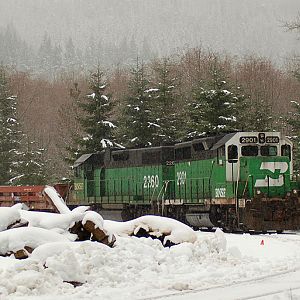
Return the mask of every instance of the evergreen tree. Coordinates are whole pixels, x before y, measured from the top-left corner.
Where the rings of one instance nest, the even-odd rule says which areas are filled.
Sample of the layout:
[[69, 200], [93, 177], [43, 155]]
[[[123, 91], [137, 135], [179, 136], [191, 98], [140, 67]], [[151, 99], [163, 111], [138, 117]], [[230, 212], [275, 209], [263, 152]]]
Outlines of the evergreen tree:
[[16, 96], [13, 96], [10, 90], [9, 83], [4, 68], [0, 66], [0, 134], [1, 138], [0, 143], [0, 185], [7, 184], [12, 178], [16, 178], [19, 174], [17, 172], [17, 168], [21, 153], [20, 149], [21, 145], [22, 134], [20, 130], [20, 126], [17, 120], [17, 100]]
[[14, 185], [42, 185], [46, 184], [48, 179], [45, 162], [46, 162], [45, 157], [45, 149], [37, 147], [36, 142], [29, 141], [29, 138], [24, 135], [23, 141], [23, 145], [25, 145], [25, 148], [20, 154], [19, 160], [17, 168], [18, 172], [18, 176], [12, 181]]
[[262, 98], [261, 99], [255, 100], [249, 100], [251, 104], [247, 108], [247, 113], [244, 117], [244, 125], [243, 127], [244, 131], [269, 131], [274, 130], [274, 126], [277, 124], [273, 124], [273, 120], [279, 120], [279, 116], [275, 118], [272, 109], [271, 105], [268, 103]]
[[50, 72], [52, 65], [52, 43], [50, 37], [47, 33], [45, 33], [41, 44], [39, 48], [37, 57], [38, 59], [38, 66], [40, 71], [46, 74]]
[[110, 121], [111, 117], [113, 106], [109, 95], [106, 94], [107, 84], [104, 79], [104, 74], [98, 67], [97, 71], [91, 74], [90, 81], [90, 87], [91, 93], [86, 96], [84, 101], [79, 103], [80, 108], [82, 109], [83, 113], [79, 120], [84, 132], [84, 137], [79, 142], [79, 152], [77, 156], [84, 153], [91, 153], [100, 151], [105, 148], [115, 146], [115, 141], [114, 130], [116, 126]]
[[78, 61], [76, 50], [71, 37], [70, 37], [66, 43], [65, 47], [64, 58], [64, 65], [66, 69], [66, 70], [70, 70], [74, 71], [76, 68]]
[[288, 117], [287, 122], [291, 127], [291, 134], [290, 138], [292, 139], [293, 143], [293, 151], [294, 167], [294, 171], [300, 172], [300, 103], [295, 101], [292, 101], [292, 106], [294, 110], [292, 111]]
[[123, 145], [130, 147], [145, 147], [153, 145], [153, 126], [151, 102], [152, 102], [151, 94], [149, 88], [149, 81], [146, 74], [145, 67], [143, 64], [139, 64], [138, 59], [136, 67], [131, 70], [131, 77], [128, 84], [128, 89], [129, 93], [125, 99], [125, 107], [122, 111], [120, 121], [119, 135]]
[[212, 78], [210, 82], [201, 84], [199, 88], [194, 91], [194, 99], [190, 105], [190, 109], [188, 127], [188, 135], [195, 136], [207, 133], [216, 133], [243, 130], [243, 119], [247, 110], [245, 97], [240, 93], [238, 88], [235, 89], [231, 87], [221, 69], [215, 66], [212, 69]]
[[[78, 83], [74, 82], [74, 87], [70, 89], [69, 95], [71, 100], [69, 104], [65, 105], [59, 110], [59, 114], [61, 126], [60, 125], [61, 131], [58, 136], [61, 136], [60, 144], [63, 145], [61, 154], [66, 162], [72, 165], [81, 153], [80, 149], [80, 145], [82, 140], [82, 127], [80, 123], [80, 116], [83, 112], [80, 107], [80, 102], [82, 99], [82, 93], [78, 86]], [[68, 134], [66, 139], [66, 131]]]
[[172, 66], [168, 59], [164, 59], [163, 61], [156, 64], [153, 69], [154, 69], [155, 77], [154, 88], [149, 89], [151, 96], [154, 97], [152, 119], [155, 121], [150, 125], [154, 128], [154, 133], [153, 133], [155, 144], [159, 145], [162, 144], [174, 143], [180, 135], [179, 131], [178, 106], [178, 96], [176, 92], [177, 82], [177, 78], [173, 76], [171, 69]]

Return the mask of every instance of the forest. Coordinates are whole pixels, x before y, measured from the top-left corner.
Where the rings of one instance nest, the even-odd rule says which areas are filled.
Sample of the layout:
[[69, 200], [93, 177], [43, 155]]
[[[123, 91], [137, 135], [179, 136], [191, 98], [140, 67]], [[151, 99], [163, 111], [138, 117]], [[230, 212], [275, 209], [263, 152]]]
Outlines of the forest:
[[163, 58], [146, 61], [136, 57], [130, 66], [121, 66], [112, 68], [96, 65], [87, 74], [71, 72], [58, 72], [52, 79], [33, 75], [29, 72], [18, 70], [2, 64], [0, 76], [0, 93], [1, 105], [0, 109], [1, 133], [2, 138], [0, 144], [1, 165], [0, 184], [35, 184], [59, 182], [66, 178], [72, 178], [72, 164], [81, 154], [100, 151], [106, 147], [146, 147], [173, 143], [205, 135], [241, 130], [247, 131], [281, 131], [292, 138], [297, 146], [300, 127], [298, 121], [300, 97], [300, 84], [296, 64], [287, 65], [283, 70], [266, 58], [251, 56], [238, 60], [234, 57], [202, 49], [198, 47]]

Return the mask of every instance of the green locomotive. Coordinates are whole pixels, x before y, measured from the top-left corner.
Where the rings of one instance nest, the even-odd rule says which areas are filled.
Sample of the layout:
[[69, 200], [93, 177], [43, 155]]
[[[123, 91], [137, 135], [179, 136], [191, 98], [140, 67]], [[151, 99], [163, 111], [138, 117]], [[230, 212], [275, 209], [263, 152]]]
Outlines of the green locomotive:
[[292, 145], [291, 141], [278, 132], [238, 132], [206, 137], [169, 146], [135, 149], [108, 149], [98, 153], [86, 154], [80, 157], [75, 163], [74, 167], [75, 173], [73, 198], [69, 201], [69, 205], [90, 205], [97, 210], [121, 210], [123, 220], [128, 220], [146, 214], [156, 214], [171, 217], [187, 223], [195, 227], [221, 227], [231, 231], [239, 230], [243, 231], [294, 230], [299, 229], [300, 225], [299, 183], [293, 179], [292, 152]]

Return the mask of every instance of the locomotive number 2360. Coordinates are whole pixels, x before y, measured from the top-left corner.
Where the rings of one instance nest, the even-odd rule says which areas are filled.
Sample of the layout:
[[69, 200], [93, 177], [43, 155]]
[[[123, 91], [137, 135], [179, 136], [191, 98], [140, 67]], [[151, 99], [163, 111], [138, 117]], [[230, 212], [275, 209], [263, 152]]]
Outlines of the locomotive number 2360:
[[149, 176], [144, 176], [144, 185], [143, 185], [145, 189], [148, 188], [157, 188], [159, 185], [159, 176], [157, 175], [147, 175]]

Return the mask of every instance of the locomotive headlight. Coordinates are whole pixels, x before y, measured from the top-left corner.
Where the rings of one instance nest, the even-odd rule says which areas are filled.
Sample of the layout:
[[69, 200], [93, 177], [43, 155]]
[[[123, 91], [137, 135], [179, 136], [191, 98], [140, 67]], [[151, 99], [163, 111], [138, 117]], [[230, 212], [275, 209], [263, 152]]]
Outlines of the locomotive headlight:
[[256, 191], [257, 195], [260, 195], [262, 193], [260, 192], [262, 191], [258, 190]]
[[293, 189], [292, 193], [293, 191], [293, 194], [297, 194], [297, 190]]

